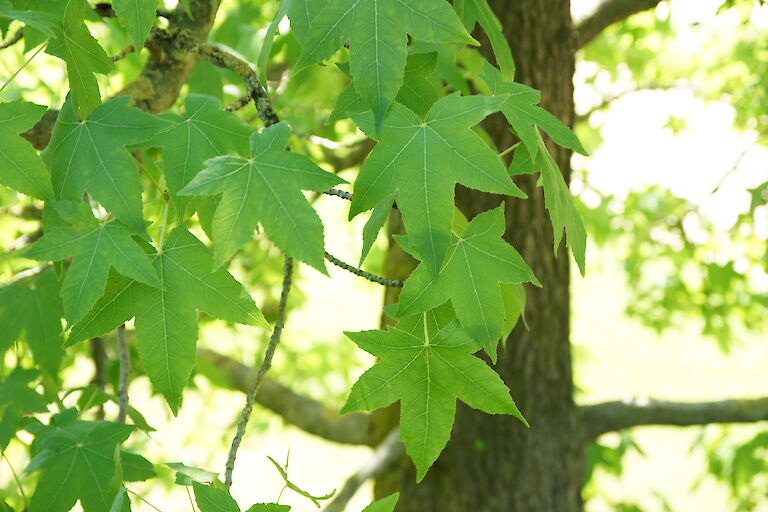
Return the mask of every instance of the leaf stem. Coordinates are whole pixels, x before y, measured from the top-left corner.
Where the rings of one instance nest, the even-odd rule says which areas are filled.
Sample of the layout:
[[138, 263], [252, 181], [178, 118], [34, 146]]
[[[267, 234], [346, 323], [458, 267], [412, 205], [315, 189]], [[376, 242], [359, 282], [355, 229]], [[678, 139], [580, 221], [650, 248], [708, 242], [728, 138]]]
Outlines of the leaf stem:
[[128, 389], [129, 377], [131, 370], [130, 355], [125, 333], [125, 323], [117, 327], [116, 334], [118, 343], [119, 357], [119, 381], [118, 385], [119, 403], [119, 411], [117, 421], [120, 423], [125, 423], [127, 415], [129, 402]]
[[425, 341], [425, 346], [429, 346], [430, 344], [429, 334], [428, 329], [428, 325], [427, 321], [426, 312], [422, 313], [423, 322], [423, 326]]
[[196, 512], [196, 508], [195, 508], [191, 493], [189, 489], [189, 486], [184, 486], [189, 500], [192, 512]]
[[145, 498], [139, 494], [127, 488], [126, 487], [126, 491], [132, 494], [138, 498], [143, 502], [158, 512], [162, 512], [163, 511], [151, 503]]
[[506, 155], [520, 146], [521, 142], [517, 142], [502, 152], [497, 156], [502, 157]]
[[0, 450], [0, 453], [10, 469], [11, 472], [19, 490], [19, 493], [23, 500], [24, 504], [24, 510], [28, 509], [28, 501], [27, 497], [24, 492], [20, 479], [17, 473], [12, 465], [10, 461], [5, 454], [5, 450]]
[[285, 322], [288, 298], [291, 288], [293, 269], [293, 259], [286, 256], [283, 271], [283, 282], [276, 322], [262, 363], [259, 368], [255, 379], [246, 396], [246, 402], [239, 419], [236, 433], [232, 441], [225, 469], [225, 484], [228, 489], [232, 484], [232, 476], [237, 452], [244, 436], [245, 430], [251, 414], [256, 395], [271, 364], [275, 351], [280, 341]]
[[159, 245], [158, 252], [162, 254], [165, 238], [165, 234], [167, 227], [168, 214], [169, 204], [166, 198], [164, 205], [162, 226], [161, 227]]
[[17, 70], [10, 76], [0, 88], [1, 93], [7, 86], [34, 58], [41, 51], [47, 46], [45, 45], [41, 45]]

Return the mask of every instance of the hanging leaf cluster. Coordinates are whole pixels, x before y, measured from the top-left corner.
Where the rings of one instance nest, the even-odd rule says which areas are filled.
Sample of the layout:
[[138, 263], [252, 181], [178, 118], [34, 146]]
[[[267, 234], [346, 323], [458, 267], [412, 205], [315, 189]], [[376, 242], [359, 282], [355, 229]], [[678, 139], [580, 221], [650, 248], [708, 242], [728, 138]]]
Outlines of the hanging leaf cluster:
[[[456, 184], [523, 202], [528, 196], [513, 181], [517, 175], [537, 172], [558, 248], [564, 235], [579, 267], [584, 272], [585, 232], [562, 175], [544, 143], [542, 131], [557, 144], [584, 153], [579, 141], [567, 127], [538, 105], [540, 93], [514, 81], [514, 63], [497, 21], [485, 1], [283, 0], [258, 59], [266, 67], [281, 19], [287, 15], [295, 47], [289, 80], [301, 80], [321, 64], [336, 64], [330, 70], [348, 83], [327, 109], [327, 123], [351, 123], [376, 144], [350, 183], [322, 167], [288, 114], [281, 123], [253, 69], [236, 68], [264, 124], [260, 127], [243, 103], [225, 108], [219, 97], [188, 92], [169, 110], [154, 114], [135, 107], [132, 98], [104, 88], [104, 76], [120, 70], [93, 35], [98, 20], [84, 0], [0, 0], [0, 31], [23, 25], [25, 43], [63, 61], [69, 92], [61, 103], [44, 106], [19, 98], [0, 101], [0, 184], [39, 212], [39, 234], [11, 253], [13, 276], [0, 287], [0, 355], [14, 351], [17, 368], [0, 375], [0, 448], [5, 448], [22, 429], [35, 437], [28, 473], [38, 474], [28, 510], [68, 511], [78, 500], [85, 511], [130, 510], [131, 495], [122, 483], [154, 477], [152, 463], [122, 448], [136, 429], [151, 429], [132, 406], [127, 414], [133, 425], [91, 418], [92, 408], [124, 399], [97, 387], [66, 389], [61, 373], [83, 349], [80, 342], [128, 329], [130, 354], [176, 416], [195, 367], [201, 315], [270, 332], [273, 328], [233, 270], [255, 240], [326, 275], [326, 228], [312, 203], [312, 195], [340, 186], [350, 189], [349, 219], [372, 212], [362, 232], [361, 266], [393, 211], [401, 215], [406, 232], [395, 241], [421, 263], [404, 283], [399, 304], [389, 311], [397, 323], [387, 329], [345, 333], [353, 342], [379, 359], [353, 386], [342, 412], [376, 409], [400, 402], [400, 435], [421, 479], [444, 448], [453, 426], [457, 399], [488, 414], [508, 414], [527, 424], [504, 382], [480, 356], [482, 350], [495, 362], [499, 343], [523, 314], [526, 285], [541, 286], [540, 279], [504, 237], [507, 225], [504, 205], [466, 220], [454, 206]], [[157, 1], [115, 0], [111, 7], [123, 37], [137, 49], [157, 37]], [[465, 72], [463, 60], [446, 58], [446, 52], [475, 51], [479, 43], [469, 34], [477, 22], [488, 36], [500, 69], [484, 61], [482, 73], [473, 78], [476, 95], [456, 86], [455, 73]], [[218, 480], [194, 478], [179, 470], [193, 490], [199, 510], [241, 510]], [[482, 121], [496, 112], [504, 116], [519, 141], [507, 166], [504, 155], [483, 136]], [[47, 108], [60, 108], [46, 148], [39, 152], [20, 135], [36, 125]], [[397, 496], [370, 505], [369, 511], [392, 511]], [[290, 510], [286, 505], [256, 503], [249, 511]], [[192, 3], [183, 1], [173, 16], [187, 16]], [[63, 398], [80, 396], [75, 409]]]

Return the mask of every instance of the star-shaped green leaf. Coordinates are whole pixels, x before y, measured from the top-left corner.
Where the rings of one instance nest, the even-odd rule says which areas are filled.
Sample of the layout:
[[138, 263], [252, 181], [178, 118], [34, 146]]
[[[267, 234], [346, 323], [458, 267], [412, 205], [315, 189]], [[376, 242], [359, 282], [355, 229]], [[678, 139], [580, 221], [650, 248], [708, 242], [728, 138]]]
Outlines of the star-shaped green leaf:
[[487, 85], [493, 95], [503, 99], [500, 109], [516, 134], [523, 142], [531, 155], [534, 159], [539, 148], [537, 143], [538, 133], [535, 126], [541, 127], [557, 144], [585, 155], [587, 154], [576, 135], [564, 124], [549, 112], [541, 107], [537, 106], [540, 100], [540, 92], [519, 83], [504, 81], [500, 71], [485, 61], [480, 77]]
[[240, 512], [240, 509], [236, 502], [227, 491], [213, 486], [197, 482], [192, 482], [192, 486], [194, 490], [195, 500], [201, 512]]
[[438, 43], [453, 43], [478, 44], [466, 31], [450, 5], [443, 0], [330, 0], [311, 22], [309, 32], [303, 44], [303, 50], [297, 65], [297, 71], [309, 65], [329, 58], [345, 42], [349, 40], [351, 71], [355, 88], [374, 111], [376, 124], [380, 124], [388, 107], [400, 88], [407, 57], [407, 33], [419, 40]]
[[165, 396], [174, 414], [178, 413], [183, 391], [196, 360], [197, 324], [196, 310], [201, 310], [217, 318], [248, 325], [268, 326], [261, 313], [243, 287], [224, 268], [213, 271], [210, 251], [193, 235], [180, 225], [169, 236], [162, 250], [153, 256], [153, 263], [162, 284], [162, 288], [153, 288], [119, 276], [109, 281], [106, 292], [90, 313], [74, 326], [67, 341], [68, 345], [90, 337], [102, 335], [135, 316], [138, 353], [146, 372], [157, 391]]
[[394, 193], [410, 239], [416, 245], [426, 264], [435, 271], [439, 269], [449, 245], [454, 205], [454, 189], [457, 182], [469, 187], [484, 191], [522, 197], [527, 197], [510, 179], [499, 157], [471, 128], [497, 109], [499, 101], [495, 98], [476, 96], [464, 97], [455, 94], [442, 98], [431, 107], [423, 121], [409, 109], [396, 103], [392, 105], [382, 126], [379, 142], [365, 162], [355, 183], [355, 191], [350, 211], [350, 218], [377, 205]]
[[37, 367], [43, 370], [53, 379], [57, 379], [58, 371], [63, 354], [62, 345], [63, 341], [61, 319], [63, 315], [59, 282], [53, 270], [49, 269], [36, 276], [26, 279], [22, 282], [16, 283], [0, 288], [0, 354], [4, 353], [15, 341], [22, 339], [26, 341], [31, 351]]
[[289, 256], [302, 260], [325, 273], [324, 256], [323, 227], [320, 218], [304, 196], [302, 190], [322, 191], [346, 181], [321, 169], [305, 156], [285, 151], [290, 137], [290, 127], [283, 121], [251, 136], [251, 158], [230, 155], [213, 158], [205, 162], [206, 167], [181, 191], [180, 195], [211, 195], [224, 193], [213, 218], [214, 264], [219, 267], [246, 242], [260, 223], [273, 243]]
[[141, 49], [152, 25], [156, 16], [157, 0], [114, 0], [112, 5], [119, 21], [128, 32], [137, 51]]
[[40, 450], [27, 467], [26, 472], [41, 470], [41, 474], [29, 505], [29, 512], [67, 512], [79, 500], [85, 512], [103, 512], [109, 509], [113, 501], [117, 490], [112, 481], [119, 464], [117, 446], [127, 439], [134, 428], [133, 426], [102, 421], [82, 421], [78, 420], [59, 427], [46, 429], [40, 436]]
[[417, 469], [417, 479], [421, 480], [444, 448], [450, 436], [455, 414], [456, 399], [460, 399], [472, 407], [491, 414], [511, 414], [524, 421], [501, 378], [479, 359], [471, 355], [480, 348], [460, 329], [455, 321], [440, 328], [442, 323], [433, 310], [415, 317], [415, 321], [402, 321], [395, 327], [388, 327], [387, 331], [376, 330], [344, 333], [360, 347], [380, 359], [373, 367], [366, 371], [354, 385], [342, 412], [377, 409], [401, 400], [400, 434], [407, 451]]
[[85, 119], [100, 105], [101, 99], [97, 82], [94, 73], [107, 74], [113, 69], [113, 63], [96, 40], [92, 37], [84, 23], [84, 19], [86, 3], [82, 0], [68, 0], [64, 12], [61, 24], [54, 27], [54, 34], [47, 46], [46, 53], [60, 58], [66, 62], [68, 76], [72, 93], [73, 111], [77, 113], [80, 119]]
[[397, 317], [408, 316], [431, 309], [450, 299], [464, 330], [485, 349], [495, 361], [496, 347], [503, 332], [505, 317], [505, 308], [500, 284], [529, 282], [540, 285], [533, 272], [514, 248], [500, 238], [506, 230], [503, 205], [495, 209], [478, 215], [468, 224], [465, 231], [454, 239], [437, 279], [433, 279], [430, 271], [423, 264], [417, 267], [406, 282], [401, 294]]
[[34, 413], [47, 412], [47, 401], [30, 384], [39, 377], [39, 371], [17, 367], [0, 382], [0, 450], [4, 450], [18, 429], [23, 415]]
[[[55, 227], [46, 232], [43, 237], [25, 252], [26, 257], [46, 261], [57, 261], [72, 257], [72, 262], [65, 275], [61, 290], [66, 318], [70, 324], [76, 323], [88, 312], [103, 293], [110, 266], [125, 276], [158, 288], [162, 286], [153, 268], [147, 255], [133, 239], [129, 230], [118, 222], [112, 221], [101, 223], [91, 216], [89, 222], [81, 222], [72, 227]], [[67, 215], [65, 208], [72, 205], [63, 204], [57, 211], [61, 214]], [[74, 220], [81, 221], [82, 215]], [[87, 209], [83, 202], [81, 207]]]
[[70, 100], [65, 102], [53, 130], [50, 142], [42, 155], [52, 173], [54, 192], [59, 199], [81, 200], [86, 190], [110, 212], [135, 232], [144, 232], [145, 224], [142, 214], [142, 189], [136, 164], [125, 146], [142, 142], [152, 137], [158, 128], [158, 123], [155, 117], [127, 105], [131, 98], [121, 96], [107, 102], [98, 107], [88, 119], [82, 121], [77, 118]]
[[20, 101], [5, 103], [0, 103], [0, 139], [3, 143], [0, 147], [0, 183], [35, 198], [47, 200], [53, 198], [53, 191], [49, 174], [38, 154], [29, 143], [17, 135], [32, 127], [39, 119], [45, 111], [45, 107], [31, 103]]
[[248, 155], [249, 137], [253, 131], [247, 124], [232, 113], [222, 110], [220, 101], [213, 97], [191, 93], [185, 99], [185, 116], [168, 113], [157, 116], [161, 126], [156, 138], [147, 143], [163, 147], [163, 168], [169, 190], [176, 206], [179, 219], [183, 219], [191, 198], [177, 195], [179, 191], [191, 181], [194, 176], [204, 168], [204, 161], [219, 155], [234, 154]]

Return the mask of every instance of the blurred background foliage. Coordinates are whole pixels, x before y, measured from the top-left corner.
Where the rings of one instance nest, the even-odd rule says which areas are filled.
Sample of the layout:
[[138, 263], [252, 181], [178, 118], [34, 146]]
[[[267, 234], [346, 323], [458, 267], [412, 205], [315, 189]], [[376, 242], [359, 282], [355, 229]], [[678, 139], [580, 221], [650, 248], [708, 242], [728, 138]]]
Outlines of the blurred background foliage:
[[[576, 78], [577, 131], [593, 158], [574, 157], [573, 184], [589, 234], [587, 278], [574, 284], [574, 329], [575, 373], [582, 401], [648, 392], [672, 398], [719, 398], [727, 390], [755, 396], [766, 392], [768, 300], [768, 6], [753, 0], [670, 0], [608, 28], [579, 53]], [[768, 431], [759, 426], [731, 427], [710, 426], [685, 433], [663, 428], [604, 436], [588, 450], [589, 471], [584, 493], [587, 511], [768, 510]], [[332, 269], [331, 281], [302, 266], [290, 307], [287, 337], [276, 358], [273, 376], [293, 389], [338, 407], [350, 386], [369, 361], [340, 332], [377, 326], [383, 290]], [[300, 49], [285, 19], [274, 42], [266, 75], [276, 111], [295, 129], [291, 148], [306, 154], [328, 170], [351, 179], [371, 146], [349, 121], [326, 122], [347, 79], [332, 66], [312, 66], [293, 76], [289, 75]], [[199, 391], [186, 400], [181, 416], [173, 420], [141, 376], [134, 379], [130, 393], [149, 424], [159, 428], [138, 447], [153, 460], [180, 460], [199, 467], [220, 468], [227, 439], [217, 435], [234, 422], [241, 400], [216, 368], [200, 364], [193, 380]], [[22, 99], [58, 108], [66, 95], [63, 63], [41, 52], [24, 67], [33, 49], [17, 45], [1, 51], [0, 76], [4, 79], [23, 68], [1, 94], [3, 100]], [[209, 40], [255, 63], [278, 2], [258, 0], [225, 0]], [[12, 252], [39, 237], [40, 203], [0, 187], [0, 275], [4, 281], [30, 265]], [[305, 438], [293, 444], [295, 479], [318, 489], [335, 486], [369, 455], [367, 448], [342, 448]], [[279, 254], [262, 240], [252, 240], [229, 266], [272, 321], [276, 310], [281, 265]], [[93, 353], [101, 343], [81, 344], [66, 352], [64, 379], [69, 387], [83, 387], [64, 400], [86, 402], [95, 414], [114, 406], [92, 386], [101, 378], [116, 389], [117, 359], [107, 338], [106, 368], [94, 374]], [[285, 425], [261, 408], [251, 424], [264, 435], [250, 435], [245, 466], [269, 489], [280, 489], [280, 479], [260, 453], [267, 453], [281, 460], [288, 445]], [[334, 198], [316, 197], [314, 201], [325, 223], [329, 250], [349, 262], [358, 261], [362, 220], [346, 223], [346, 205]], [[266, 334], [209, 320], [200, 343], [251, 365], [266, 343]], [[436, 70], [428, 79], [434, 86], [469, 91], [479, 62], [472, 53], [425, 47], [415, 51], [438, 51]], [[200, 61], [174, 108], [180, 110], [187, 93], [204, 93], [229, 102], [240, 96], [242, 81], [231, 72]], [[143, 150], [135, 155], [143, 170], [146, 214], [160, 215], [164, 185], [156, 180], [162, 165], [158, 151]], [[88, 27], [109, 54], [117, 54], [130, 40], [116, 20], [92, 15]], [[119, 61], [116, 72], [99, 80], [104, 96], [111, 96], [141, 72], [145, 51]], [[379, 239], [365, 265], [369, 271], [382, 273], [385, 240]], [[3, 471], [0, 499], [15, 500], [15, 485]], [[259, 122], [250, 108], [237, 113], [256, 128]], [[0, 24], [5, 40], [19, 28], [6, 20]], [[573, 0], [574, 11], [588, 8], [592, 0]], [[172, 490], [170, 470], [167, 490], [146, 490], [149, 497]], [[8, 360], [23, 361], [24, 353], [9, 351]], [[679, 452], [676, 459], [662, 459], [660, 451]], [[204, 211], [194, 229], [201, 233], [206, 223]], [[626, 375], [624, 363], [644, 369]], [[450, 64], [455, 58], [463, 65], [463, 74]], [[22, 455], [11, 443], [8, 454]]]

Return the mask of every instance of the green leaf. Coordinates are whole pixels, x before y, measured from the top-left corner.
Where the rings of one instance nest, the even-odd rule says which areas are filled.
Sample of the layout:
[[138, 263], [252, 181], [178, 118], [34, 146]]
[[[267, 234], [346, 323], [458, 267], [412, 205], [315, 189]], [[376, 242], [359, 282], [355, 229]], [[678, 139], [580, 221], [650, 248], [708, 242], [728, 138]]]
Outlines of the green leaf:
[[397, 400], [401, 401], [400, 431], [402, 440], [417, 469], [417, 480], [421, 480], [448, 442], [455, 415], [456, 399], [460, 399], [472, 407], [491, 414], [511, 414], [524, 421], [501, 378], [479, 359], [472, 355], [479, 347], [453, 322], [438, 331], [429, 328], [428, 313], [422, 313], [423, 329], [413, 329], [411, 333], [398, 327], [388, 327], [386, 331], [377, 330], [344, 333], [360, 347], [380, 359], [373, 367], [366, 371], [354, 385], [342, 412], [377, 409], [389, 405]]
[[201, 310], [213, 316], [230, 322], [267, 327], [267, 322], [243, 287], [224, 268], [213, 271], [210, 251], [193, 235], [180, 225], [169, 236], [162, 251], [153, 256], [153, 263], [162, 285], [160, 289], [149, 287], [137, 282], [118, 277], [108, 284], [106, 293], [89, 314], [73, 326], [67, 345], [106, 333], [135, 316], [138, 353], [147, 374], [156, 390], [165, 396], [174, 414], [178, 413], [183, 391], [196, 361], [197, 323], [196, 309]]
[[464, 0], [465, 4], [465, 19], [468, 27], [473, 27], [476, 21], [479, 22], [490, 41], [496, 60], [500, 67], [505, 79], [512, 80], [515, 74], [515, 65], [509, 44], [506, 37], [503, 32], [503, 28], [500, 22], [486, 0]]
[[26, 257], [46, 261], [57, 261], [72, 257], [72, 262], [66, 273], [61, 290], [66, 318], [70, 324], [76, 323], [89, 311], [104, 291], [110, 266], [126, 277], [158, 288], [162, 286], [146, 254], [132, 237], [130, 231], [116, 221], [111, 221], [101, 224], [93, 217], [90, 223], [72, 227], [55, 227], [45, 233], [43, 237], [25, 252]]
[[68, 0], [64, 11], [64, 15], [60, 25], [55, 27], [55, 34], [47, 46], [46, 53], [60, 58], [66, 62], [68, 76], [72, 93], [73, 112], [76, 112], [80, 119], [85, 119], [98, 107], [101, 101], [98, 85], [94, 73], [108, 74], [114, 67], [109, 57], [95, 39], [90, 34], [84, 23], [86, 2], [82, 0]]
[[556, 253], [561, 241], [564, 229], [567, 235], [567, 242], [583, 277], [585, 270], [586, 233], [580, 214], [576, 209], [568, 187], [558, 166], [547, 150], [541, 136], [537, 133], [539, 148], [536, 160], [541, 173], [541, 181], [544, 191], [545, 205], [549, 212], [554, 234], [554, 249]]
[[22, 139], [19, 134], [31, 128], [39, 119], [45, 111], [45, 107], [31, 103], [20, 101], [5, 103], [0, 103], [0, 138], [3, 142], [0, 148], [0, 183], [35, 198], [47, 200], [53, 198], [53, 191], [50, 176], [41, 159], [28, 141]]
[[288, 512], [292, 509], [289, 505], [285, 505], [273, 503], [258, 503], [251, 506], [246, 512]]
[[267, 456], [268, 459], [278, 471], [284, 481], [285, 487], [306, 498], [312, 502], [317, 508], [321, 507], [319, 502], [330, 499], [335, 495], [336, 491], [335, 489], [324, 495], [320, 495], [316, 496], [302, 489], [288, 479], [287, 468], [287, 461], [286, 464], [286, 468], [284, 468], [271, 457]]
[[323, 227], [320, 218], [301, 192], [303, 190], [322, 191], [346, 181], [321, 169], [305, 156], [285, 151], [290, 135], [290, 129], [284, 121], [251, 136], [251, 159], [235, 156], [222, 156], [206, 161], [206, 168], [200, 173], [181, 191], [181, 195], [205, 195], [224, 194], [215, 212], [213, 223], [214, 261], [215, 267], [220, 266], [248, 240], [259, 223], [263, 226], [270, 240], [286, 254], [303, 261], [325, 273], [324, 256]]
[[486, 61], [480, 77], [490, 89], [493, 95], [503, 99], [500, 109], [513, 128], [515, 133], [524, 143], [531, 158], [535, 159], [538, 149], [536, 125], [545, 131], [557, 144], [585, 155], [588, 155], [576, 135], [565, 125], [545, 109], [535, 105], [540, 101], [540, 92], [521, 84], [504, 81], [500, 72]]
[[359, 264], [361, 267], [377, 237], [379, 232], [388, 218], [394, 203], [394, 194], [374, 207], [373, 211], [369, 219], [364, 226], [362, 236], [363, 242]]
[[141, 455], [125, 451], [121, 451], [120, 458], [122, 470], [123, 481], [128, 482], [144, 481], [156, 476], [152, 463]]
[[156, 14], [157, 0], [114, 0], [112, 5], [119, 21], [128, 32], [131, 38], [135, 48], [139, 51], [143, 48], [145, 40], [155, 20]]
[[[409, 55], [404, 73], [404, 80], [394, 100], [414, 111], [419, 117], [423, 117], [429, 109], [439, 98], [438, 94], [433, 84], [428, 80], [428, 76], [434, 71], [437, 60], [437, 55], [434, 51], [430, 53], [417, 53]], [[325, 124], [330, 124], [338, 120], [354, 116], [356, 121], [361, 121], [361, 114], [371, 112], [371, 108], [366, 102], [356, 91], [354, 85], [349, 85], [342, 92], [337, 99], [334, 109]], [[348, 63], [337, 63], [337, 67], [347, 76], [351, 77]], [[361, 130], [368, 131], [365, 126], [361, 126]]]
[[393, 512], [399, 498], [399, 493], [395, 493], [380, 500], [373, 502], [365, 508], [362, 512]]
[[53, 130], [50, 143], [42, 154], [52, 174], [54, 192], [57, 198], [81, 201], [86, 190], [110, 212], [135, 232], [144, 232], [145, 224], [142, 214], [142, 189], [136, 164], [125, 146], [138, 144], [152, 137], [158, 128], [158, 123], [155, 117], [129, 106], [130, 97], [120, 96], [99, 106], [88, 119], [81, 121], [77, 118], [71, 101], [65, 101]]
[[464, 28], [450, 5], [443, 0], [424, 0], [416, 2], [403, 0], [372, 0], [364, 2], [357, 0], [330, 0], [311, 22], [309, 33], [302, 44], [303, 50], [296, 68], [297, 72], [307, 66], [329, 58], [345, 41], [349, 41], [351, 72], [355, 89], [373, 110], [376, 124], [380, 125], [387, 109], [399, 90], [402, 83], [407, 54], [407, 33], [419, 40], [443, 43], [477, 44]]
[[221, 101], [213, 97], [195, 94], [185, 97], [185, 116], [168, 113], [157, 116], [162, 126], [157, 135], [148, 145], [157, 145], [163, 148], [164, 171], [169, 190], [177, 208], [178, 218], [183, 220], [191, 199], [177, 195], [179, 191], [189, 183], [195, 175], [204, 168], [204, 161], [219, 155], [232, 154], [240, 154], [247, 155], [249, 137], [253, 130], [247, 124], [232, 113], [222, 110]]
[[67, 512], [79, 500], [85, 512], [102, 512], [109, 509], [114, 499], [116, 489], [111, 489], [110, 485], [118, 466], [117, 447], [128, 438], [133, 429], [132, 426], [101, 421], [82, 421], [78, 420], [56, 428], [51, 428], [42, 434], [40, 440], [40, 451], [32, 460], [26, 470], [28, 472], [41, 470], [37, 486], [30, 502], [29, 512]]
[[23, 338], [30, 347], [35, 363], [50, 376], [57, 380], [58, 370], [63, 354], [62, 345], [63, 341], [61, 319], [63, 315], [59, 284], [54, 271], [49, 269], [31, 279], [0, 288], [0, 355], [15, 341]]
[[47, 412], [47, 401], [30, 384], [39, 377], [39, 371], [17, 367], [0, 382], [0, 450], [4, 450], [19, 428], [24, 415], [35, 413]]
[[258, 55], [257, 62], [258, 75], [260, 82], [266, 86], [267, 80], [266, 70], [270, 57], [273, 41], [280, 22], [288, 13], [292, 6], [293, 0], [280, 0], [280, 6], [274, 18], [268, 27], [261, 47]]
[[502, 335], [506, 316], [504, 303], [500, 284], [529, 282], [541, 286], [533, 272], [514, 248], [501, 239], [505, 229], [504, 209], [503, 204], [496, 209], [477, 215], [468, 225], [465, 231], [455, 238], [437, 279], [433, 280], [428, 269], [422, 263], [412, 274], [406, 282], [401, 294], [397, 317], [408, 316], [434, 308], [449, 298], [465, 331], [495, 360], [497, 344]]
[[110, 508], [108, 512], [131, 512], [130, 500], [127, 489], [124, 487], [118, 491]]
[[216, 479], [219, 473], [212, 472], [194, 467], [188, 466], [182, 463], [164, 463], [163, 465], [167, 466], [176, 471], [175, 483], [179, 485], [192, 485], [194, 482], [208, 484], [213, 483]]
[[394, 193], [410, 239], [418, 248], [424, 262], [435, 271], [440, 267], [449, 245], [454, 205], [454, 189], [457, 182], [469, 187], [484, 191], [522, 197], [527, 197], [511, 180], [498, 156], [471, 128], [498, 107], [498, 99], [478, 96], [463, 97], [453, 93], [434, 104], [423, 121], [412, 111], [398, 104], [393, 104], [382, 126], [379, 142], [365, 162], [355, 183], [355, 191], [350, 210], [350, 218], [377, 205]]
[[195, 498], [197, 504], [201, 512], [241, 512], [237, 504], [227, 491], [208, 485], [192, 481], [192, 486], [194, 490]]

